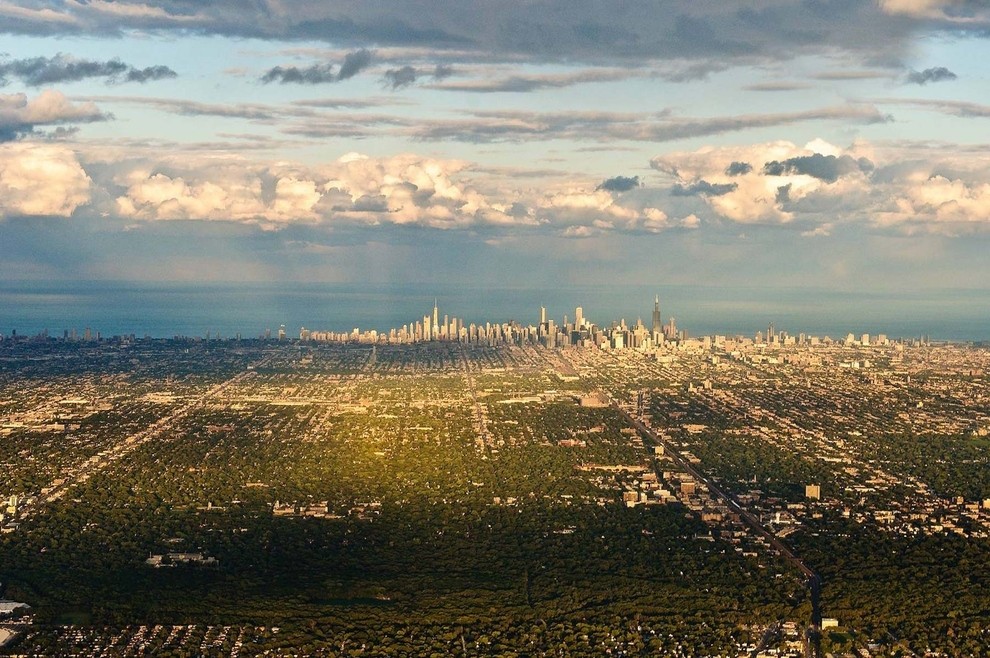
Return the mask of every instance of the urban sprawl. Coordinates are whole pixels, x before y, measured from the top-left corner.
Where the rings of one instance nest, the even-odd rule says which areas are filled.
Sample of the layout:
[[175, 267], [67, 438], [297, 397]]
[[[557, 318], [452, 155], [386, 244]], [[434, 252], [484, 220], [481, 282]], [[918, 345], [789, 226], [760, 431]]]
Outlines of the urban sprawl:
[[862, 334], [831, 338], [767, 329], [750, 336], [692, 336], [661, 316], [658, 296], [649, 323], [595, 325], [578, 309], [558, 325], [540, 308], [538, 323], [467, 324], [434, 308], [423, 319], [386, 331], [284, 331], [260, 340], [104, 338], [95, 333], [3, 337], [0, 349], [0, 655], [397, 655], [982, 656], [990, 642], [990, 350], [984, 346]]

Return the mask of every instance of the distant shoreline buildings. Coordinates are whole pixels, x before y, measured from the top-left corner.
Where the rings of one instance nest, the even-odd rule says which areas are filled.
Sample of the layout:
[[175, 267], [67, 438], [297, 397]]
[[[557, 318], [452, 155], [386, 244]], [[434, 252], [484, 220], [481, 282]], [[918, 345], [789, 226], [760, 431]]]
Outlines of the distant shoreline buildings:
[[[546, 306], [540, 306], [538, 324], [526, 324], [513, 320], [502, 323], [466, 324], [462, 319], [444, 314], [441, 322], [438, 300], [434, 302], [432, 314], [425, 314], [422, 318], [387, 331], [353, 329], [349, 332], [315, 331], [302, 327], [298, 336], [301, 342], [378, 344], [412, 344], [434, 342], [454, 342], [488, 346], [538, 344], [551, 349], [572, 346], [617, 350], [631, 349], [648, 351], [663, 347], [702, 347], [723, 346], [728, 341], [743, 345], [788, 346], [847, 345], [872, 346], [929, 344], [929, 337], [891, 340], [886, 334], [848, 334], [841, 340], [801, 333], [795, 336], [775, 329], [771, 321], [765, 334], [758, 332], [751, 338], [740, 336], [710, 335], [691, 338], [686, 330], [679, 329], [672, 315], [665, 325], [662, 320], [659, 295], [655, 295], [650, 328], [639, 318], [634, 325], [628, 325], [624, 319], [600, 326], [586, 319], [582, 306], [575, 307], [573, 322], [565, 313], [559, 326], [548, 316]], [[280, 341], [285, 335], [280, 331]]]
[[[852, 346], [925, 345], [933, 343], [928, 336], [891, 339], [885, 334], [847, 334], [842, 338], [821, 337], [804, 333], [793, 335], [778, 329], [770, 321], [765, 334], [760, 330], [751, 336], [713, 334], [691, 338], [687, 331], [678, 327], [673, 315], [664, 323], [661, 314], [660, 296], [656, 294], [649, 327], [639, 318], [632, 326], [622, 319], [601, 326], [587, 319], [581, 306], [574, 308], [573, 322], [566, 313], [559, 324], [550, 317], [545, 306], [539, 308], [539, 322], [532, 324], [511, 320], [504, 322], [466, 323], [463, 319], [440, 313], [439, 301], [435, 298], [432, 310], [416, 320], [385, 331], [355, 328], [349, 331], [312, 330], [302, 326], [298, 335], [298, 341], [318, 343], [396, 344], [403, 345], [436, 342], [452, 342], [475, 345], [541, 345], [550, 349], [574, 346], [616, 350], [630, 349], [648, 351], [660, 348], [724, 347], [727, 342], [734, 345], [791, 346], [845, 345]], [[59, 336], [50, 335], [47, 329], [31, 337], [13, 330], [9, 336], [0, 333], [0, 342], [65, 342], [69, 343], [134, 342], [142, 339], [133, 334], [108, 337], [88, 327], [82, 332], [67, 329]], [[207, 331], [205, 336], [173, 336], [173, 340], [245, 340], [240, 333], [225, 337], [218, 332]], [[269, 327], [256, 340], [285, 342], [290, 339], [284, 323], [274, 333]], [[164, 340], [145, 335], [142, 340]]]

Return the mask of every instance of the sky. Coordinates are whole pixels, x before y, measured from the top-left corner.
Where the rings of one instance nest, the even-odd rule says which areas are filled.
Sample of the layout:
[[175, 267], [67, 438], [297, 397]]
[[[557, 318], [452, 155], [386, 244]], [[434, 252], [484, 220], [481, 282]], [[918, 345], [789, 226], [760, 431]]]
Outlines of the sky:
[[145, 2], [126, 0], [0, 1], [0, 279], [51, 281], [237, 281], [431, 283], [478, 286], [683, 285], [886, 290], [988, 289], [990, 285], [990, 80], [990, 4], [985, 0], [762, 0], [758, 2], [581, 0], [343, 1], [236, 0]]

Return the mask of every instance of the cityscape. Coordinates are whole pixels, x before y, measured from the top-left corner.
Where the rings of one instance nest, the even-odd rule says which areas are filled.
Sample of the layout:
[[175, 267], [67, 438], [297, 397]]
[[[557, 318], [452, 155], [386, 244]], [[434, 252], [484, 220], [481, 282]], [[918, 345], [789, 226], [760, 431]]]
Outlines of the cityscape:
[[990, 395], [986, 386], [990, 352], [984, 345], [849, 334], [837, 340], [768, 328], [748, 336], [691, 336], [671, 318], [664, 322], [656, 295], [648, 323], [618, 320], [599, 327], [580, 306], [557, 324], [542, 306], [531, 322], [469, 324], [440, 311], [439, 301], [419, 320], [388, 330], [266, 332], [257, 339], [104, 337], [95, 332], [5, 336], [0, 343], [0, 439], [4, 442], [0, 520], [0, 652], [12, 655], [392, 655], [455, 654], [751, 656], [974, 656], [990, 639], [984, 587], [990, 551]]
[[0, 0], [0, 658], [990, 658], [990, 142], [990, 0], [414, 0]]

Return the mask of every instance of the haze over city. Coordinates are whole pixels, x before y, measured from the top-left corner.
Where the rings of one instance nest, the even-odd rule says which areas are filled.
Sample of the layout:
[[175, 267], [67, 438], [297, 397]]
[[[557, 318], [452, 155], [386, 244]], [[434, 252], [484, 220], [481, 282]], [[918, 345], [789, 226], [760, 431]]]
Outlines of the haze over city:
[[36, 280], [442, 282], [481, 285], [653, 283], [819, 287], [827, 290], [984, 288], [990, 272], [986, 259], [990, 170], [985, 153], [987, 31], [990, 15], [985, 3], [947, 0], [721, 3], [576, 2], [502, 3], [281, 2], [146, 3], [95, 1], [1, 3], [0, 114], [0, 278]]

